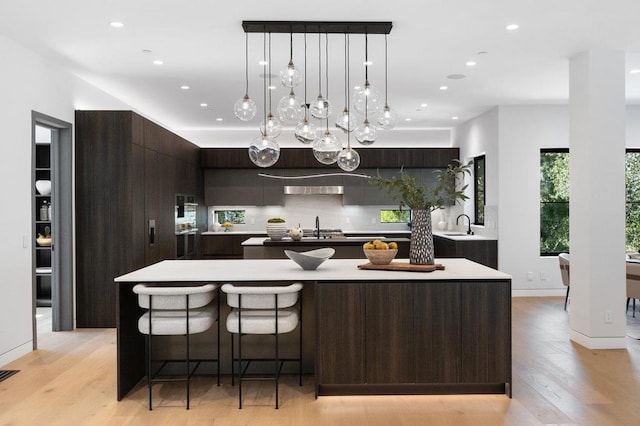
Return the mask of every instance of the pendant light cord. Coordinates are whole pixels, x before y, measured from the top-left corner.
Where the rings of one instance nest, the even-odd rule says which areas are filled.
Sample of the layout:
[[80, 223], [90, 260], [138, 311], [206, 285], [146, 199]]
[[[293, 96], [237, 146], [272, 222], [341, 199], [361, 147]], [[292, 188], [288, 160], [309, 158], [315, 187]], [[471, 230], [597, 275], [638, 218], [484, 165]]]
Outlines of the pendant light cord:
[[[346, 79], [345, 96], [346, 107], [348, 111], [348, 104], [350, 85], [350, 77], [349, 73], [350, 69], [350, 42], [349, 35], [345, 33], [345, 75]], [[346, 119], [350, 120], [347, 123], [347, 150], [351, 151], [350, 139], [350, 135], [351, 131], [349, 129], [351, 122], [351, 116], [349, 111]]]
[[320, 95], [322, 94], [321, 83], [321, 37], [320, 28], [319, 26], [318, 39], [318, 57], [319, 55], [318, 64], [318, 70], [319, 68], [318, 74], [319, 94]]
[[267, 136], [266, 126], [267, 120], [266, 100], [267, 96], [267, 86], [266, 82], [267, 76], [266, 50], [266, 31], [263, 35], [263, 95], [264, 93], [263, 100], [263, 107], [264, 117], [265, 129], [263, 134], [263, 138]]
[[248, 86], [249, 82], [248, 77], [248, 33], [245, 33], [245, 84], [245, 96], [248, 96]]
[[306, 29], [305, 27], [304, 40], [304, 92], [305, 114], [305, 120], [308, 120], [308, 115], [309, 105], [307, 101], [307, 36]]
[[[268, 48], [269, 48], [268, 53], [268, 66], [269, 86], [268, 90], [269, 94], [269, 112], [271, 115], [272, 103], [272, 97], [271, 93], [272, 91], [270, 88], [272, 84], [271, 77], [271, 35], [270, 31], [268, 35], [269, 39]], [[266, 127], [266, 120], [265, 122], [265, 129]]]
[[387, 47], [387, 34], [385, 34], [385, 107], [388, 107], [388, 66]]
[[368, 56], [368, 35], [369, 34], [365, 33], [365, 85], [364, 89], [365, 103], [365, 122], [368, 122], [368, 96], [366, 92], [368, 83], [368, 63], [369, 65]]
[[[326, 94], [326, 100], [328, 103], [329, 95], [329, 89], [328, 82], [329, 84], [328, 69], [328, 35], [329, 34], [325, 33], [325, 78], [326, 86], [325, 90]], [[329, 115], [327, 110], [326, 127], [327, 132], [329, 132]]]

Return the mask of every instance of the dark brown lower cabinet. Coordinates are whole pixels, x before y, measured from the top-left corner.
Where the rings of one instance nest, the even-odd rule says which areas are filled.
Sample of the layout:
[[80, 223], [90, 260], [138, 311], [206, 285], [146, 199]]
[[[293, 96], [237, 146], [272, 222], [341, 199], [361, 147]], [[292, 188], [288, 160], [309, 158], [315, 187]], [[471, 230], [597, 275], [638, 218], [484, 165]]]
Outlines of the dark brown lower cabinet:
[[364, 384], [365, 370], [364, 356], [365, 348], [363, 294], [363, 288], [360, 284], [350, 285], [328, 283], [316, 284], [315, 301], [316, 309], [320, 306], [324, 307], [322, 312], [316, 311], [316, 380], [328, 384]]
[[413, 307], [415, 286], [413, 284], [397, 283], [390, 285], [386, 283], [373, 283], [363, 285], [365, 313], [364, 317], [365, 359], [365, 383], [377, 384], [392, 383], [414, 383], [415, 362], [414, 337], [411, 332], [414, 328]]
[[413, 346], [415, 350], [415, 362], [414, 366], [415, 382], [420, 383], [456, 383], [458, 379], [458, 357], [461, 351], [460, 327], [461, 323], [459, 304], [460, 296], [460, 284], [456, 282], [435, 282], [427, 284], [414, 284], [415, 296], [413, 310], [414, 327], [413, 332]]
[[440, 281], [424, 282], [322, 283], [315, 286], [316, 332], [316, 390], [319, 395], [344, 394], [428, 393], [505, 393], [511, 396], [511, 282], [507, 281]]

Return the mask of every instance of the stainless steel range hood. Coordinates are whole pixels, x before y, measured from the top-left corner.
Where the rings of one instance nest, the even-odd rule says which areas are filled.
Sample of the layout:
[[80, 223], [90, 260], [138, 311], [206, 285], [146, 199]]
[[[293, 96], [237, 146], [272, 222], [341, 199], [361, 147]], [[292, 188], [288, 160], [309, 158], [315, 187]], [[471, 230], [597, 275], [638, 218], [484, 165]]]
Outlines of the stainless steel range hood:
[[344, 186], [313, 186], [305, 185], [303, 186], [284, 186], [284, 194], [287, 195], [342, 195], [344, 192]]

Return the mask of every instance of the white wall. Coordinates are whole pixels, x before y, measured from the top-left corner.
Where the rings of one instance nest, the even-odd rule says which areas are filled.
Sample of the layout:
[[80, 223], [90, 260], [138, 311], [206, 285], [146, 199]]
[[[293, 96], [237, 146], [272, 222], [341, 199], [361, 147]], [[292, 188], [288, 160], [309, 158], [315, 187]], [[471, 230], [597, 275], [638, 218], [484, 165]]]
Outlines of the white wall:
[[128, 106], [27, 50], [0, 34], [0, 56], [2, 63], [0, 70], [0, 115], [2, 122], [2, 139], [0, 143], [0, 184], [3, 203], [0, 215], [3, 231], [0, 241], [0, 268], [1, 286], [0, 309], [0, 366], [31, 350], [33, 341], [31, 312], [32, 306], [32, 256], [31, 165], [32, 146], [31, 113], [36, 111], [72, 123], [75, 109], [130, 109]]
[[[513, 294], [517, 296], [534, 295], [563, 295], [565, 290], [562, 285], [556, 257], [540, 257], [539, 252], [539, 153], [541, 148], [569, 148], [569, 124], [568, 107], [564, 105], [521, 105], [517, 106], [501, 106], [461, 125], [454, 131], [454, 146], [460, 146], [462, 158], [471, 157], [484, 152], [487, 156], [487, 206], [495, 201], [498, 207], [499, 269], [513, 276]], [[640, 106], [627, 106], [627, 124], [626, 147], [631, 148], [640, 148]], [[533, 278], [530, 282], [527, 277], [528, 272], [532, 272]], [[611, 208], [624, 208], [624, 206], [612, 206]]]
[[[466, 162], [480, 155], [485, 155], [485, 180], [486, 184], [485, 205], [485, 226], [473, 226], [473, 231], [480, 235], [497, 236], [497, 215], [499, 179], [498, 167], [499, 161], [499, 119], [498, 106], [484, 113], [472, 120], [466, 122], [457, 127], [453, 132], [454, 146], [460, 147], [460, 159]], [[471, 217], [472, 221], [475, 221], [472, 202], [467, 202], [464, 206], [464, 212]], [[474, 193], [473, 178], [465, 181], [469, 183], [466, 194], [472, 201]]]

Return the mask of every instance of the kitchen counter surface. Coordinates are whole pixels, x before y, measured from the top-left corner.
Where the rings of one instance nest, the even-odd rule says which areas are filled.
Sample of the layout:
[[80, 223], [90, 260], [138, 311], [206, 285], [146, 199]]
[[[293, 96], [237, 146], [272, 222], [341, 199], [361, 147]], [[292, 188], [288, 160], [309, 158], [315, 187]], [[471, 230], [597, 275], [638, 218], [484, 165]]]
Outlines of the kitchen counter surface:
[[376, 239], [387, 242], [393, 241], [400, 242], [409, 242], [409, 238], [389, 238], [379, 235], [363, 235], [363, 236], [336, 238], [323, 238], [319, 239], [315, 237], [303, 237], [302, 240], [296, 241], [288, 237], [286, 237], [281, 240], [274, 241], [268, 238], [254, 237], [248, 239], [241, 244], [244, 246], [264, 246], [268, 245], [273, 246], [293, 246], [330, 245], [361, 245], [362, 243]]
[[201, 233], [201, 235], [262, 235], [267, 236], [266, 231], [265, 232], [255, 231], [256, 232], [250, 231], [206, 231]]
[[[423, 273], [399, 271], [367, 270], [358, 269], [357, 265], [367, 263], [365, 259], [329, 259], [314, 271], [302, 270], [294, 261], [287, 259], [248, 259], [226, 260], [166, 260], [115, 278], [115, 283], [134, 282], [173, 282], [177, 281], [188, 282], [231, 282], [256, 281], [256, 270], [261, 281], [280, 281], [284, 279], [292, 281], [357, 281], [396, 280], [456, 280], [511, 279], [510, 275], [462, 258], [442, 258], [435, 261], [445, 266], [445, 270]], [[393, 262], [408, 262], [408, 259], [397, 259]]]
[[490, 237], [479, 235], [467, 235], [466, 232], [456, 231], [439, 231], [437, 232], [433, 232], [433, 235], [436, 236], [456, 241], [494, 241], [498, 239], [495, 237]]

